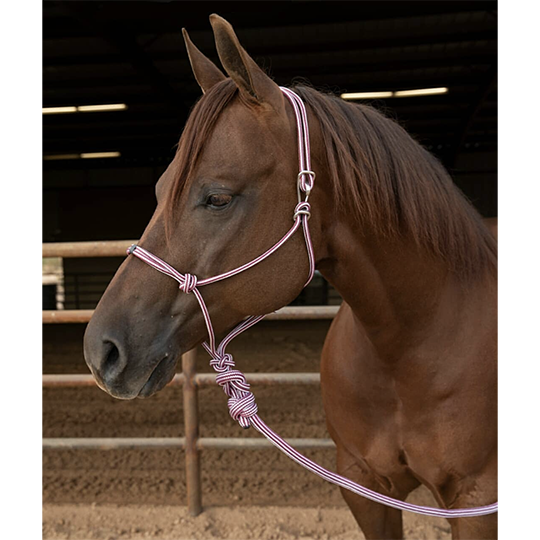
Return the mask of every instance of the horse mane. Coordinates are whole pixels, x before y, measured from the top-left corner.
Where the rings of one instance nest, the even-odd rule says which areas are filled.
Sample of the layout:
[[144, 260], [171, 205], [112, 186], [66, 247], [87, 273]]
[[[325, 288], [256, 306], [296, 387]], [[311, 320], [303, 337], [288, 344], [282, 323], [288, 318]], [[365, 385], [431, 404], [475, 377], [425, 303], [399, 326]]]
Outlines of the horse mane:
[[450, 270], [459, 277], [465, 279], [496, 272], [497, 248], [495, 238], [484, 224], [480, 215], [455, 184], [440, 162], [408, 134], [401, 126], [372, 107], [348, 102], [332, 94], [328, 95], [304, 85], [296, 85], [291, 88], [302, 98], [320, 123], [327, 163], [333, 187], [333, 194], [338, 210], [352, 212], [361, 223], [368, 223], [387, 238], [407, 237], [445, 262]]
[[[308, 86], [301, 84], [291, 87], [301, 97], [320, 123], [336, 208], [354, 215], [360, 224], [368, 223], [387, 238], [410, 238], [418, 247], [423, 247], [446, 263], [450, 271], [460, 278], [467, 279], [496, 271], [497, 248], [495, 238], [484, 224], [479, 214], [454, 183], [440, 162], [417, 142], [397, 123], [370, 106], [350, 103], [330, 94], [325, 94]], [[220, 114], [238, 93], [238, 89], [231, 79], [226, 79], [212, 87], [194, 106], [184, 129], [173, 163], [174, 187], [166, 208], [170, 217], [184, 187], [199, 159], [205, 142], [211, 133]]]

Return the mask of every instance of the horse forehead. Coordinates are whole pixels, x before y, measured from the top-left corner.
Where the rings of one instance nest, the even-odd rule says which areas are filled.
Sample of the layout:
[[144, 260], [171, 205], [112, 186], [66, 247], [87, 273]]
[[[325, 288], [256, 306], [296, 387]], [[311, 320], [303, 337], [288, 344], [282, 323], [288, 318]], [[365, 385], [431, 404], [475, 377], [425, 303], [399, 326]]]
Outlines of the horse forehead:
[[277, 116], [265, 111], [261, 112], [246, 106], [240, 102], [236, 102], [222, 112], [216, 123], [215, 127], [203, 149], [203, 158], [215, 156], [222, 161], [236, 161], [245, 162], [246, 157], [254, 158], [258, 161], [268, 160], [276, 157], [276, 138], [283, 135], [283, 128], [280, 128]]

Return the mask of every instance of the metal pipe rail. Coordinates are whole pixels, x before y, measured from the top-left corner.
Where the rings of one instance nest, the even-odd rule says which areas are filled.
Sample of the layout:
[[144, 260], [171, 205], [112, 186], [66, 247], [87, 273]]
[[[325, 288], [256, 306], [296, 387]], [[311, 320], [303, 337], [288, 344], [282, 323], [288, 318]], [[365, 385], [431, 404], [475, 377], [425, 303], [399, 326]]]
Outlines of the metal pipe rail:
[[[202, 501], [200, 467], [200, 450], [205, 449], [258, 449], [273, 448], [272, 444], [264, 438], [199, 438], [198, 387], [215, 385], [215, 373], [196, 373], [196, 351], [192, 350], [182, 356], [182, 373], [177, 373], [168, 385], [183, 387], [185, 437], [148, 438], [43, 438], [43, 448], [48, 450], [71, 449], [95, 449], [102, 450], [125, 449], [178, 448], [185, 450], [187, 499], [189, 515], [198, 515], [202, 510]], [[125, 255], [127, 248], [137, 240], [118, 241], [53, 243], [43, 244], [43, 257], [59, 257], [63, 258], [84, 257], [121, 257]], [[340, 306], [289, 306], [268, 315], [265, 320], [330, 320], [334, 318]], [[245, 375], [249, 384], [272, 385], [313, 385], [320, 384], [320, 377], [318, 373], [250, 373]], [[61, 310], [59, 311], [43, 311], [43, 324], [59, 324], [88, 323], [94, 310]], [[68, 375], [56, 375], [48, 374], [43, 376], [43, 387], [82, 387], [95, 386], [96, 382], [90, 374]], [[297, 449], [311, 449], [334, 448], [334, 443], [329, 439], [289, 439], [288, 442]]]
[[[340, 306], [288, 306], [280, 309], [273, 313], [268, 314], [264, 320], [330, 320], [334, 318]], [[95, 310], [43, 310], [42, 321], [45, 324], [88, 323]]]
[[[321, 382], [319, 373], [245, 373], [246, 378], [249, 383], [255, 385], [317, 385]], [[94, 377], [89, 374], [74, 374], [70, 375], [58, 374], [48, 374], [42, 376], [43, 387], [76, 387], [97, 386]], [[197, 387], [214, 386], [216, 374], [212, 373], [201, 373], [193, 375], [193, 382]], [[167, 386], [183, 386], [185, 379], [184, 374], [178, 373], [172, 379]]]
[[[75, 449], [96, 450], [141, 449], [186, 449], [186, 437], [122, 438], [118, 437], [112, 438], [99, 438], [43, 438], [43, 449], [50, 450], [71, 450]], [[239, 449], [249, 449], [256, 450], [267, 449], [275, 447], [266, 439], [261, 437], [237, 438], [203, 438], [198, 438], [196, 444], [197, 450], [208, 449], [222, 450]], [[334, 442], [330, 439], [300, 438], [285, 439], [290, 445], [299, 450], [329, 448], [335, 448]]]

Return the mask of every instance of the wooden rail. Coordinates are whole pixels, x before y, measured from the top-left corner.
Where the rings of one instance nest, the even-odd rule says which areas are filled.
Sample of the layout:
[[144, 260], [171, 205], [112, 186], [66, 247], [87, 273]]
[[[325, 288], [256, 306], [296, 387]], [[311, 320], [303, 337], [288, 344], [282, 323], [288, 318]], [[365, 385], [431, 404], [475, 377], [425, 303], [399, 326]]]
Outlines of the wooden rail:
[[137, 242], [137, 240], [123, 240], [119, 241], [104, 241], [82, 242], [48, 243], [44, 243], [42, 249], [42, 254], [43, 258], [50, 258], [54, 257], [67, 258], [111, 257], [122, 257], [126, 255], [126, 252], [130, 245]]

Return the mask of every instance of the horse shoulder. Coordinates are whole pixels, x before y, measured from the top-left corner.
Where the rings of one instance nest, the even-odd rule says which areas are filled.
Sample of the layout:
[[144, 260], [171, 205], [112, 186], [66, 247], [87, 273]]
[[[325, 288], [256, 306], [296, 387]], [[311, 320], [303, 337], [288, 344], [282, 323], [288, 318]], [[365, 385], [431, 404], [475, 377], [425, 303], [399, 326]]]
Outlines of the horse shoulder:
[[323, 350], [321, 361], [321, 388], [328, 430], [338, 446], [342, 445], [352, 455], [372, 468], [381, 476], [395, 476], [402, 469], [398, 459], [400, 451], [399, 418], [399, 400], [395, 390], [393, 381], [387, 377], [372, 345], [359, 322], [348, 305], [343, 303], [329, 330]]

